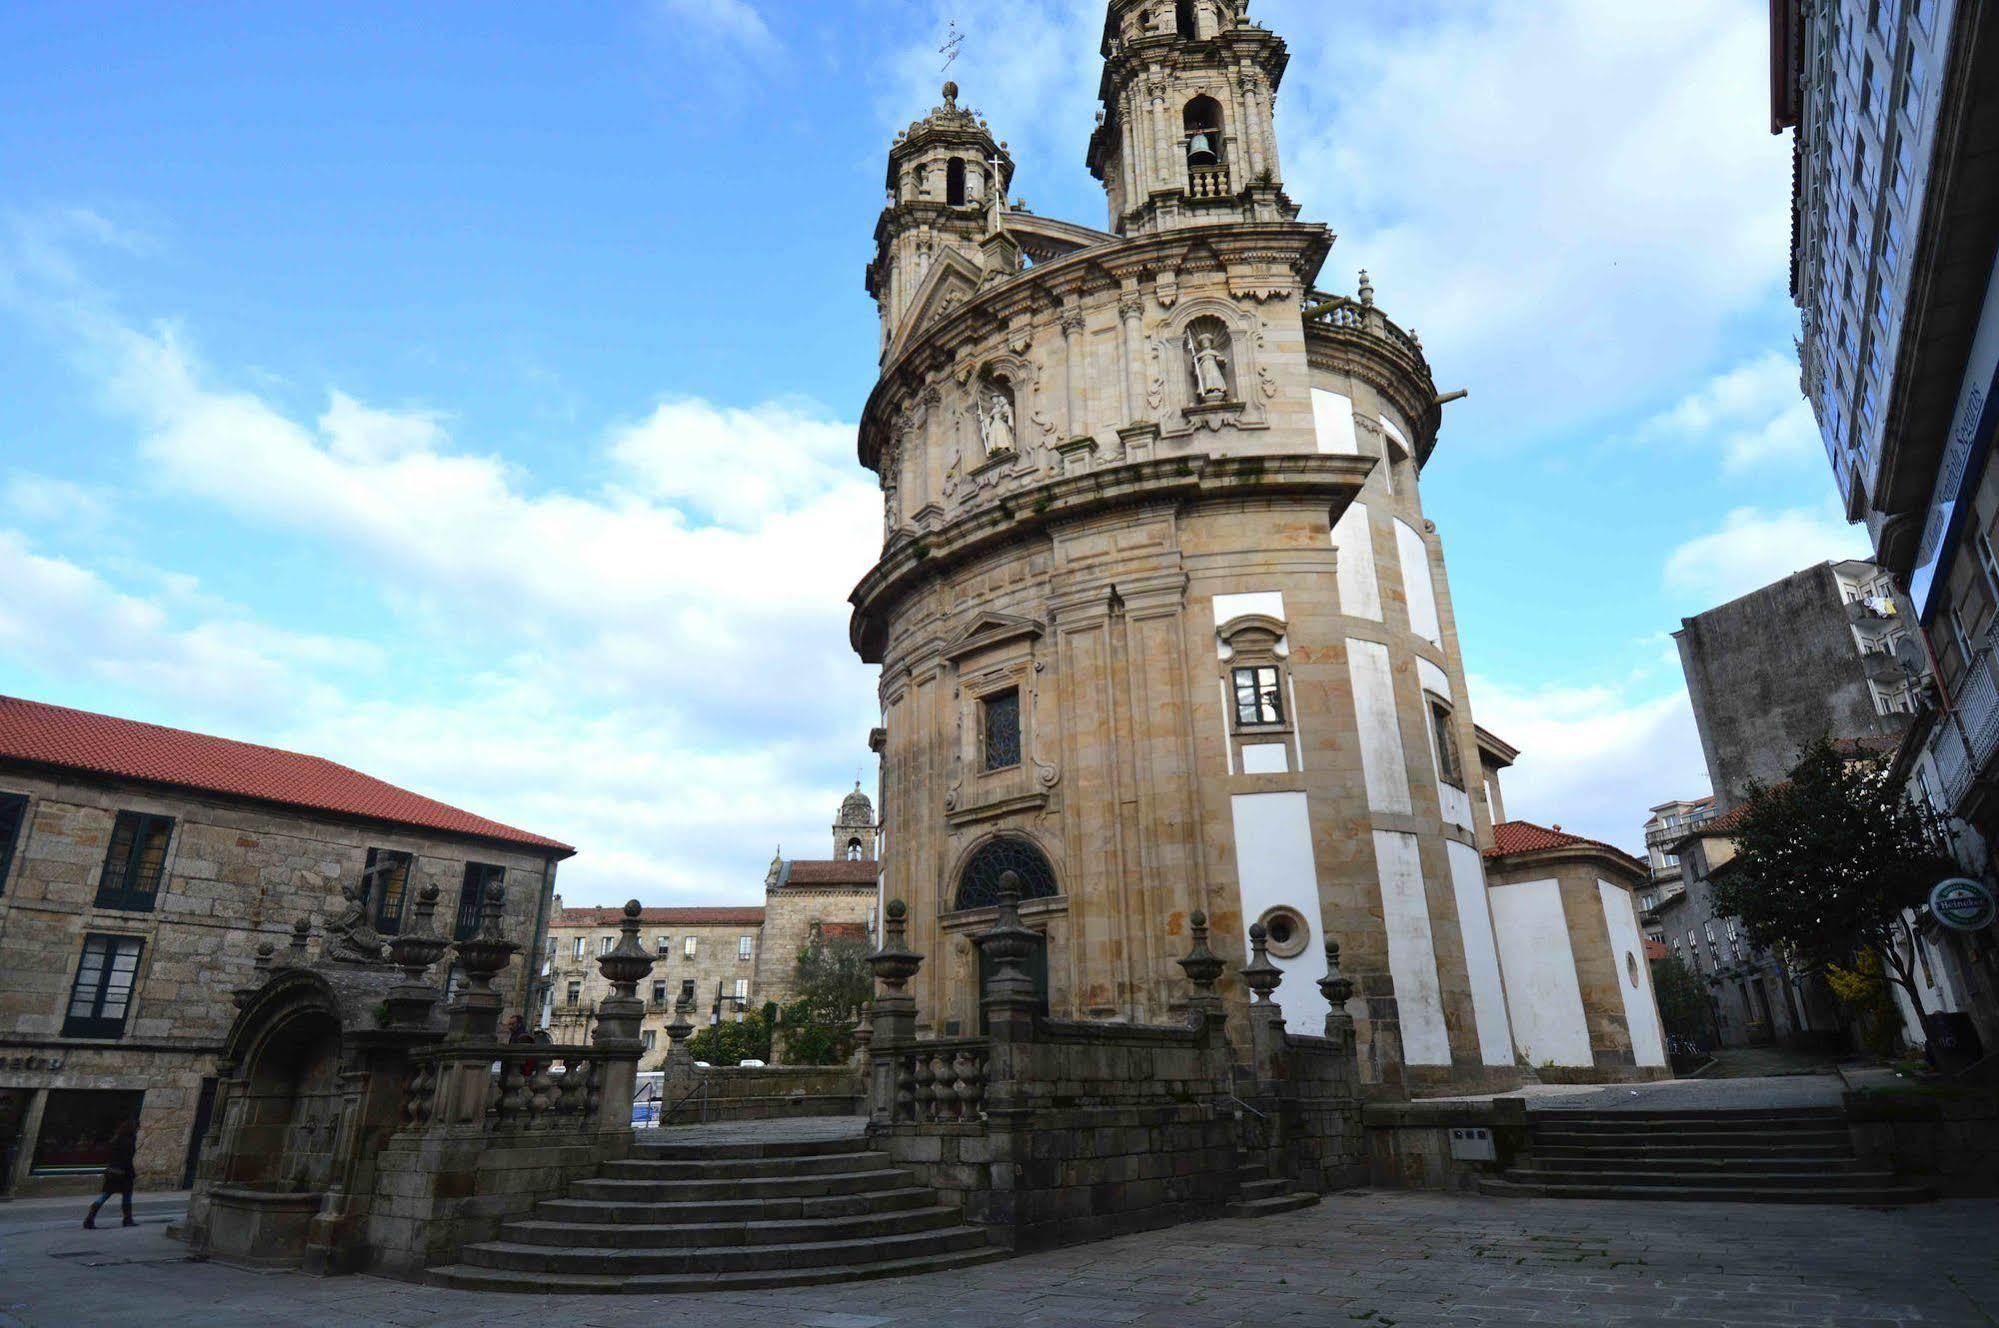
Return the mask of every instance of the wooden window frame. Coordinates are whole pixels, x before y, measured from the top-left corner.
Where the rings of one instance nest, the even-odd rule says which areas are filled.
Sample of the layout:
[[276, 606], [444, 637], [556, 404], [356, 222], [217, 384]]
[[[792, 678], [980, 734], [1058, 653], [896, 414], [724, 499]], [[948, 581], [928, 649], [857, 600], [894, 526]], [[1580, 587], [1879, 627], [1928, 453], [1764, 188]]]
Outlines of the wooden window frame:
[[[414, 868], [414, 854], [407, 851], [370, 847], [367, 852], [363, 879], [364, 889], [376, 931], [385, 936], [398, 935], [408, 900], [410, 878]], [[400, 859], [400, 873], [377, 866], [386, 859]], [[395, 879], [393, 904], [385, 887], [390, 879]]]
[[[132, 1013], [145, 946], [145, 938], [111, 933], [90, 933], [85, 935], [64, 1008], [63, 1037], [114, 1040], [122, 1038]], [[128, 953], [131, 958], [128, 981], [123, 989], [120, 1013], [113, 1017], [103, 1014], [113, 990], [112, 978], [117, 972], [116, 964], [120, 956]], [[90, 997], [91, 1013], [77, 1014], [75, 1009], [78, 998], [84, 991], [85, 969], [95, 946], [102, 957], [95, 975], [94, 993]]]
[[466, 861], [457, 908], [454, 916], [453, 939], [460, 941], [469, 939], [478, 933], [486, 885], [494, 883], [504, 884], [505, 867], [494, 864]]
[[[94, 901], [97, 908], [136, 912], [153, 912], [165, 877], [176, 828], [176, 818], [160, 814], [122, 810], [117, 813]], [[159, 858], [149, 869], [144, 866], [145, 848], [154, 831], [164, 829], [164, 836], [159, 845]], [[150, 879], [139, 880], [143, 871]]]
[[[1287, 726], [1287, 710], [1284, 698], [1285, 671], [1282, 664], [1273, 659], [1231, 664], [1229, 672], [1229, 680], [1233, 730], [1237, 732], [1263, 733], [1279, 730]], [[1254, 716], [1246, 719], [1243, 710], [1242, 687], [1244, 674], [1250, 676], [1250, 686], [1256, 697], [1253, 704], [1256, 708]], [[1268, 672], [1272, 681], [1266, 702], [1273, 715], [1267, 718], [1262, 714], [1266, 703], [1260, 675]]]

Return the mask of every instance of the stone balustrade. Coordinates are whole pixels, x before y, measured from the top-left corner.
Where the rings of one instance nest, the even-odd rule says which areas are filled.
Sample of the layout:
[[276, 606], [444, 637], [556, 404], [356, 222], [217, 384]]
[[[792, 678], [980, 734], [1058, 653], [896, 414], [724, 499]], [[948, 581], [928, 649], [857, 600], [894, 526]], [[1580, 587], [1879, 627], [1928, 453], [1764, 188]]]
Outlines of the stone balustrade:
[[1385, 316], [1372, 303], [1371, 288], [1363, 286], [1363, 298], [1359, 300], [1319, 291], [1307, 292], [1304, 314], [1307, 324], [1330, 328], [1358, 336], [1378, 338], [1398, 348], [1420, 364], [1427, 364], [1420, 340], [1413, 331], [1403, 329]]
[[1189, 197], [1196, 200], [1230, 198], [1232, 194], [1230, 167], [1225, 163], [1211, 166], [1195, 166], [1189, 168]]
[[604, 1087], [616, 1066], [636, 1063], [636, 1057], [627, 1051], [595, 1046], [473, 1043], [423, 1049], [413, 1053], [403, 1086], [406, 1128], [476, 1126], [489, 1132], [530, 1131], [584, 1132], [629, 1126], [629, 1105], [606, 1100]]
[[990, 1046], [985, 1038], [924, 1041], [894, 1052], [895, 1094], [889, 1115], [893, 1122], [974, 1124], [985, 1120], [986, 1087], [991, 1063]]

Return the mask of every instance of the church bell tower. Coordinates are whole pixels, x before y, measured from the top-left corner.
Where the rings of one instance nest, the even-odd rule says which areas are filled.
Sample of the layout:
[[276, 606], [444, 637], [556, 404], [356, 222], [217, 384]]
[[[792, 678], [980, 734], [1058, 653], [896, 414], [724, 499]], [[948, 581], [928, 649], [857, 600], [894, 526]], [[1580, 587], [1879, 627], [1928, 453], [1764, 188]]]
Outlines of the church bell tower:
[[1295, 220], [1299, 210], [1283, 192], [1274, 125], [1275, 98], [1289, 57], [1284, 41], [1247, 18], [1248, 0], [1111, 0], [1104, 29], [1100, 120], [1090, 142], [1088, 165], [1108, 193], [1111, 231], [1131, 237], [1194, 225]]

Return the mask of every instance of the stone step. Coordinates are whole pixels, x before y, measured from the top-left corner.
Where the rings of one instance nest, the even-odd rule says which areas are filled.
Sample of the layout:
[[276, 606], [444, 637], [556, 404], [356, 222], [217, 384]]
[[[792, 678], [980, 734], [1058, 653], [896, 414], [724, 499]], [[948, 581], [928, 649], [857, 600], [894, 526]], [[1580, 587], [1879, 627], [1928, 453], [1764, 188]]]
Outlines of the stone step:
[[1246, 1162], [1238, 1164], [1237, 1173], [1240, 1181], [1244, 1183], [1268, 1178], [1270, 1173], [1267, 1163], [1261, 1162]]
[[1728, 1189], [1699, 1185], [1677, 1186], [1634, 1186], [1607, 1184], [1561, 1184], [1486, 1177], [1479, 1179], [1480, 1193], [1497, 1197], [1532, 1197], [1583, 1199], [1811, 1204], [1897, 1205], [1930, 1201], [1936, 1196], [1930, 1187], [1902, 1184], [1832, 1188], [1806, 1188], [1779, 1184], [1757, 1189]]
[[1862, 1162], [1852, 1154], [1838, 1158], [1698, 1158], [1694, 1156], [1655, 1158], [1638, 1154], [1570, 1156], [1536, 1151], [1520, 1161], [1523, 1168], [1537, 1172], [1666, 1172], [1696, 1176], [1742, 1172], [1796, 1176], [1835, 1176], [1863, 1170]]
[[643, 1138], [634, 1145], [633, 1158], [664, 1161], [707, 1161], [791, 1158], [840, 1154], [864, 1154], [872, 1151], [865, 1135], [856, 1134], [850, 1137], [699, 1142]]
[[532, 1219], [505, 1223], [500, 1234], [503, 1242], [564, 1248], [613, 1249], [712, 1249], [725, 1247], [834, 1242], [922, 1233], [958, 1225], [962, 1217], [955, 1207], [934, 1204], [924, 1208], [832, 1218], [765, 1221], [655, 1224], [625, 1223], [581, 1223]]
[[609, 1247], [554, 1247], [503, 1240], [473, 1244], [463, 1250], [460, 1262], [478, 1267], [533, 1273], [575, 1274], [619, 1278], [657, 1274], [695, 1275], [861, 1265], [897, 1259], [917, 1259], [987, 1247], [990, 1239], [984, 1228], [954, 1225], [929, 1231], [852, 1239], [741, 1246], [644, 1249]]
[[1529, 1113], [1529, 1130], [1551, 1128], [1612, 1133], [1646, 1133], [1654, 1131], [1845, 1129], [1845, 1116], [1837, 1110], [1803, 1112], [1602, 1113], [1598, 1114], [1558, 1111]]
[[1258, 1200], [1286, 1194], [1291, 1192], [1290, 1182], [1283, 1178], [1270, 1178], [1243, 1182], [1239, 1186], [1239, 1198], [1243, 1200]]
[[928, 1207], [936, 1203], [936, 1194], [930, 1189], [912, 1186], [907, 1188], [870, 1190], [852, 1194], [658, 1203], [641, 1203], [573, 1198], [541, 1201], [532, 1215], [539, 1220], [591, 1224], [657, 1224], [746, 1221], [773, 1221], [842, 1217], [868, 1213], [882, 1213]]
[[1530, 1131], [1529, 1138], [1533, 1146], [1552, 1145], [1612, 1150], [1640, 1146], [1671, 1146], [1694, 1147], [1725, 1145], [1760, 1147], [1792, 1146], [1851, 1147], [1851, 1136], [1844, 1130], [1802, 1130], [1790, 1132], [1719, 1131], [1659, 1131], [1631, 1134], [1601, 1133], [1547, 1129]]
[[1600, 1184], [1639, 1187], [1655, 1186], [1676, 1187], [1696, 1186], [1717, 1189], [1787, 1187], [1805, 1189], [1819, 1189], [1893, 1184], [1894, 1175], [1887, 1171], [1861, 1169], [1857, 1163], [1851, 1169], [1835, 1172], [1760, 1171], [1740, 1170], [1698, 1171], [1676, 1166], [1671, 1168], [1586, 1170], [1552, 1166], [1529, 1165], [1509, 1170], [1506, 1177], [1525, 1183], [1548, 1184]]
[[459, 1289], [545, 1294], [665, 1294], [772, 1289], [837, 1283], [960, 1270], [1007, 1257], [1006, 1250], [989, 1245], [940, 1255], [884, 1260], [868, 1263], [726, 1273], [641, 1275], [528, 1273], [460, 1264], [431, 1269], [426, 1276], [431, 1284]]
[[651, 1180], [629, 1179], [589, 1179], [575, 1182], [570, 1188], [571, 1198], [618, 1202], [651, 1203], [843, 1195], [907, 1187], [912, 1182], [909, 1173], [888, 1166], [853, 1172], [787, 1176], [709, 1179]]
[[654, 1159], [650, 1158], [619, 1160], [606, 1163], [601, 1170], [600, 1178], [653, 1180], [788, 1177], [854, 1173], [888, 1167], [890, 1159], [877, 1152], [856, 1152], [829, 1154], [808, 1154], [785, 1158]]
[[1234, 1200], [1225, 1207], [1226, 1216], [1242, 1218], [1256, 1218], [1294, 1211], [1317, 1205], [1321, 1199], [1318, 1195], [1307, 1191], [1294, 1191], [1267, 1197]]
[[1614, 1143], [1554, 1144], [1536, 1138], [1531, 1145], [1534, 1156], [1590, 1158], [1651, 1158], [1665, 1160], [1680, 1158], [1718, 1159], [1737, 1158], [1790, 1158], [1802, 1160], [1837, 1160], [1854, 1156], [1850, 1140], [1842, 1139], [1838, 1142], [1812, 1143], [1775, 1142], [1769, 1143], [1718, 1143], [1707, 1141], [1683, 1144], [1657, 1144], [1635, 1140]]

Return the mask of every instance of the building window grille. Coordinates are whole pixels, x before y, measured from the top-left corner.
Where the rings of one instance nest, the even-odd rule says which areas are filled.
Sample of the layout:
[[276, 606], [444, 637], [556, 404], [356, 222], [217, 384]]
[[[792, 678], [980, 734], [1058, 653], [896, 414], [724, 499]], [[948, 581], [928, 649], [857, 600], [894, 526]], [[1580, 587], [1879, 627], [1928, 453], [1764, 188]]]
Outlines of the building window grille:
[[96, 907], [134, 911], [153, 910], [175, 821], [170, 817], [134, 812], [119, 812], [117, 817], [95, 900]]
[[1237, 727], [1245, 727], [1283, 723], [1283, 717], [1279, 669], [1272, 664], [1233, 668], [1232, 675]]
[[370, 848], [367, 854], [363, 882], [364, 898], [373, 902], [374, 926], [383, 935], [399, 934], [413, 855], [407, 852]]
[[983, 745], [983, 769], [989, 772], [1018, 767], [1021, 763], [1020, 696], [1018, 688], [986, 696], [981, 702], [981, 729]]
[[119, 1038], [124, 1032], [143, 943], [139, 937], [88, 934], [73, 984], [63, 1029], [63, 1036], [85, 1038]]
[[739, 936], [738, 947], [738, 960], [747, 960], [752, 957], [753, 945], [753, 938], [747, 935]]
[[504, 878], [504, 867], [468, 861], [465, 868], [454, 924], [454, 939], [462, 941], [475, 936], [479, 931], [481, 908], [485, 890], [489, 884], [501, 883]]
[[1012, 836], [1004, 836], [988, 842], [972, 853], [961, 872], [954, 906], [960, 910], [995, 906], [998, 902], [1000, 877], [1007, 871], [1014, 871], [1020, 878], [1023, 900], [1051, 897], [1059, 893], [1052, 867], [1043, 853], [1031, 841]]
[[697, 937], [691, 935], [684, 938], [684, 956], [689, 959], [696, 958], [698, 948]]
[[4, 893], [28, 805], [28, 799], [25, 795], [0, 794], [0, 895]]

